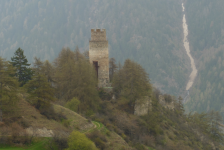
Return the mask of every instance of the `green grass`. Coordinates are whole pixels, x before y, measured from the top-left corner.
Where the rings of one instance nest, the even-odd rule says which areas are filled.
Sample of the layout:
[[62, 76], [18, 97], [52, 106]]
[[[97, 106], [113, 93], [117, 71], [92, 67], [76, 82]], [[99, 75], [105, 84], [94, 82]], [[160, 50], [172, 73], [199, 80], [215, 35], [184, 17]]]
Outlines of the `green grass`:
[[45, 139], [35, 143], [31, 146], [23, 147], [25, 148], [21, 147], [10, 146], [6, 146], [0, 145], [0, 150], [42, 150], [46, 149], [45, 146], [46, 142], [47, 144], [48, 138], [45, 138]]
[[99, 122], [93, 121], [93, 122], [96, 126], [96, 127], [99, 131], [103, 126], [103, 124]]

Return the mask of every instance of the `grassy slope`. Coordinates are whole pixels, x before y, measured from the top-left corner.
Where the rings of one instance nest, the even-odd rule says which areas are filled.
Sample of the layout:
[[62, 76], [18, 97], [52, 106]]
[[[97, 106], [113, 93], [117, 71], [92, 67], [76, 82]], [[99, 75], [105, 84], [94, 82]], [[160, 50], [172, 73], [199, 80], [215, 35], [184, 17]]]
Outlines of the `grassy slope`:
[[24, 118], [34, 127], [41, 128], [45, 127], [45, 128], [53, 130], [56, 129], [66, 130], [66, 128], [61, 124], [53, 120], [49, 120], [44, 116], [39, 113], [39, 111], [32, 106], [27, 102], [24, 100], [22, 98], [18, 104], [18, 108], [20, 115]]
[[[68, 130], [63, 124], [58, 122], [54, 120], [48, 120], [45, 116], [41, 115], [39, 111], [32, 106], [26, 101], [23, 99], [22, 98], [18, 104], [19, 115], [26, 119], [33, 127], [42, 128], [44, 127], [51, 130]], [[70, 127], [73, 129], [77, 128], [78, 129], [82, 130], [92, 128], [93, 124], [89, 122], [88, 121], [87, 119], [72, 111], [59, 105], [55, 104], [53, 104], [53, 106], [55, 110], [55, 112], [60, 113], [61, 113], [67, 117], [67, 118], [70, 122]]]
[[[36, 109], [23, 99], [19, 102], [18, 109], [20, 111], [18, 111], [21, 116], [30, 122], [31, 126], [41, 128], [45, 127], [46, 128], [50, 130], [59, 130], [64, 131], [73, 130], [73, 129], [77, 130], [77, 129], [84, 133], [86, 133], [91, 132], [95, 130], [99, 130], [101, 132], [106, 135], [107, 129], [102, 125], [104, 124], [96, 122], [90, 123], [87, 119], [72, 111], [66, 108], [59, 105], [53, 104], [53, 106], [56, 112], [64, 114], [68, 119], [70, 122], [70, 127], [69, 129], [65, 127], [62, 123], [57, 122], [53, 120], [48, 120], [45, 116], [41, 115], [37, 109]], [[114, 132], [110, 132], [110, 136], [107, 136], [108, 143], [108, 147], [111, 147], [111, 150], [115, 148], [118, 149], [124, 148], [124, 147], [129, 149], [131, 150], [132, 148], [131, 149], [124, 139]], [[27, 148], [25, 149], [30, 150], [35, 150], [44, 149], [44, 144], [45, 146], [46, 139], [45, 139], [40, 142], [35, 143], [34, 145]], [[10, 149], [17, 150], [21, 150], [24, 148], [18, 147], [11, 147], [9, 146], [4, 148], [0, 146], [0, 150], [12, 150]]]
[[6, 146], [1, 146], [0, 144], [0, 150], [25, 150], [23, 149], [30, 150], [41, 150], [45, 149], [45, 145], [47, 142], [47, 138], [43, 138], [45, 139], [40, 140], [40, 138], [38, 142], [34, 142], [31, 146], [25, 147], [20, 147]]
[[[93, 122], [96, 126], [97, 127], [89, 132], [91, 132], [95, 130], [97, 130], [104, 134], [104, 136], [105, 134], [108, 142], [106, 143], [107, 145], [107, 150], [112, 150], [117, 149], [115, 150], [124, 149], [132, 150], [132, 149], [126, 142], [123, 138], [116, 133], [115, 132], [111, 132], [107, 129], [102, 123], [93, 121]], [[107, 132], [110, 132], [110, 133], [111, 134], [107, 134]]]

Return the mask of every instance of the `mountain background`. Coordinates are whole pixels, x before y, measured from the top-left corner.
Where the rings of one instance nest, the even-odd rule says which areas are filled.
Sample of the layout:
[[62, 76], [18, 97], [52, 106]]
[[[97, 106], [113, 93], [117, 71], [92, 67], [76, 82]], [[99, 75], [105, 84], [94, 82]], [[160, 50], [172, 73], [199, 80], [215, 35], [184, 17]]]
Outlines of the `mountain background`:
[[125, 59], [129, 58], [136, 61], [144, 67], [149, 74], [152, 83], [162, 91], [173, 94], [177, 96], [184, 92], [190, 70], [189, 66], [190, 62], [184, 50], [182, 42], [182, 13], [181, 2], [178, 0], [161, 0], [157, 1], [151, 0], [141, 0], [137, 1], [131, 0], [115, 0], [111, 1], [107, 0], [70, 0], [66, 1], [56, 0], [9, 0], [0, 2], [0, 40], [1, 38], [0, 46], [1, 50], [0, 55], [8, 59], [10, 59], [17, 48], [20, 47], [24, 50], [29, 62], [33, 62], [33, 57], [39, 57], [43, 60], [47, 59], [52, 61], [56, 58], [63, 47], [70, 47], [73, 51], [77, 45], [81, 51], [88, 50], [88, 46], [90, 37], [90, 29], [95, 28], [105, 28], [107, 31], [107, 37], [109, 41], [110, 48], [110, 57], [114, 57], [117, 62], [123, 63]]
[[189, 101], [185, 105], [185, 107], [188, 112], [192, 111], [196, 111], [200, 112], [205, 111], [209, 111], [212, 109], [217, 110], [221, 112], [222, 116], [224, 116], [224, 13], [223, 9], [224, 5], [224, 1], [220, 0], [213, 1], [205, 0], [195, 0], [193, 1], [186, 1], [186, 15], [188, 23], [189, 31], [189, 40], [191, 47], [193, 56], [194, 56], [197, 63], [198, 72], [198, 76], [195, 83], [193, 87], [190, 91], [190, 97]]
[[[47, 59], [52, 61], [56, 58], [63, 47], [70, 47], [73, 51], [77, 45], [83, 52], [87, 50], [90, 37], [90, 29], [95, 28], [106, 28], [110, 49], [110, 58], [114, 57], [119, 62], [123, 63], [125, 59], [130, 58], [143, 66], [149, 74], [152, 83], [163, 92], [179, 96], [185, 96], [185, 88], [191, 71], [190, 66], [190, 61], [185, 52], [182, 41], [183, 37], [182, 26], [182, 22], [183, 14], [180, 0], [140, 0], [136, 1], [132, 0], [115, 0], [111, 1], [107, 0], [69, 0], [65, 1], [57, 0], [9, 0], [0, 2], [0, 55], [5, 58], [10, 59], [17, 48], [21, 46], [31, 64], [34, 56], [39, 57], [43, 60]], [[221, 111], [224, 116], [224, 55], [224, 13], [222, 9], [224, 6], [224, 1], [218, 0], [214, 1], [204, 0], [185, 0], [186, 16], [189, 29], [189, 40], [193, 57], [194, 57], [198, 71], [198, 75], [193, 86], [190, 90], [190, 97], [185, 105], [186, 111], [208, 111], [212, 109]]]

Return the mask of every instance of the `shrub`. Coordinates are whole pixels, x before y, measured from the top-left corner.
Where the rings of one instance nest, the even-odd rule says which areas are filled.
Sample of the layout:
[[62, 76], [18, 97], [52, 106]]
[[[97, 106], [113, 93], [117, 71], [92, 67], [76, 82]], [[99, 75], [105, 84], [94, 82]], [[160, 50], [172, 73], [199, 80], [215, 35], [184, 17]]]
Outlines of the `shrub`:
[[71, 124], [71, 120], [63, 120], [63, 122], [62, 122], [64, 126], [68, 128], [70, 125]]
[[134, 147], [138, 150], [147, 150], [142, 144], [138, 143], [137, 143], [133, 145], [135, 146]]
[[65, 119], [67, 119], [66, 116], [61, 113], [56, 113], [53, 107], [54, 106], [50, 106], [50, 107], [41, 108], [40, 111], [41, 114], [45, 116], [49, 119], [52, 119], [57, 121], [61, 121]]
[[106, 146], [105, 142], [107, 142], [106, 136], [100, 132], [99, 131], [95, 131], [87, 135], [89, 139], [91, 139], [99, 149], [103, 150], [107, 147]]
[[86, 135], [77, 131], [73, 131], [70, 135], [68, 139], [68, 148], [65, 150], [97, 150], [97, 149], [94, 143], [85, 136]]
[[112, 135], [110, 134], [112, 133], [108, 130], [107, 129], [105, 134], [108, 136]]
[[54, 149], [54, 146], [56, 146], [58, 150], [65, 150], [63, 149], [68, 148], [68, 141], [67, 143], [68, 139], [68, 136], [66, 134], [62, 134], [65, 132], [55, 131], [54, 130], [54, 134], [53, 138], [50, 139], [48, 143], [48, 147], [51, 149]]
[[16, 144], [25, 144], [29, 143], [29, 139], [27, 134], [25, 130], [17, 123], [13, 123], [11, 127], [12, 129], [12, 133], [11, 133], [12, 135], [9, 139], [8, 137], [9, 142]]
[[75, 97], [70, 100], [72, 101], [68, 101], [65, 105], [65, 107], [75, 112], [79, 111], [78, 110], [78, 107], [80, 103], [80, 101], [76, 98]]
[[165, 102], [170, 103], [172, 102], [172, 97], [170, 95], [166, 94], [164, 96]]
[[23, 118], [19, 121], [19, 123], [23, 128], [27, 128], [30, 127], [31, 124], [30, 123], [27, 119]]
[[11, 128], [7, 127], [3, 126], [5, 127], [1, 127], [0, 132], [0, 144], [7, 144], [8, 136], [11, 132]]

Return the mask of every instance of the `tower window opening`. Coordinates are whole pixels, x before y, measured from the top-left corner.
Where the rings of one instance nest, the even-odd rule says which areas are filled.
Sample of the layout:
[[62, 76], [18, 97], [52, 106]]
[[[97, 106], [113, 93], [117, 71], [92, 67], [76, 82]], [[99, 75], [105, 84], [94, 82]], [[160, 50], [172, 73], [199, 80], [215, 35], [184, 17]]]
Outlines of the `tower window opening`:
[[98, 80], [98, 70], [99, 66], [98, 65], [98, 61], [93, 61], [93, 64], [96, 71], [97, 77]]

